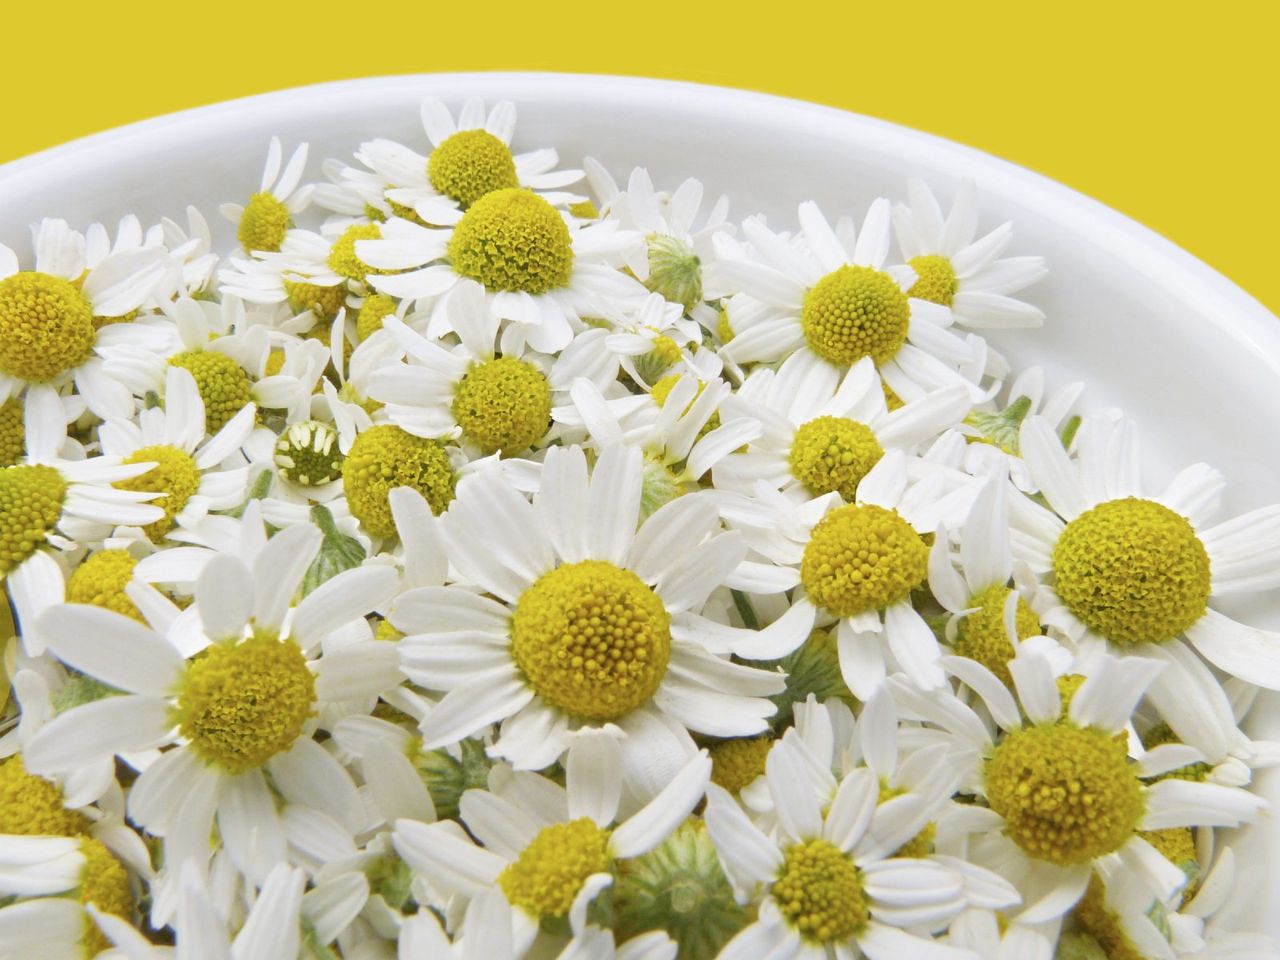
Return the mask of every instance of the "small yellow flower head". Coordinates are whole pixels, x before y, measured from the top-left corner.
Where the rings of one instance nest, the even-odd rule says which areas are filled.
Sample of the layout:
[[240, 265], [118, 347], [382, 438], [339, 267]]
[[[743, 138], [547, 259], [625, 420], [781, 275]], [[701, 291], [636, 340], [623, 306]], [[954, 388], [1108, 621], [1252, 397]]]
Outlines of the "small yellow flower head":
[[347, 292], [345, 284], [341, 283], [331, 286], [327, 286], [286, 279], [283, 282], [290, 308], [297, 314], [309, 310], [322, 321], [332, 321], [346, 304]]
[[615, 721], [643, 704], [658, 688], [667, 668], [671, 646], [670, 617], [658, 596], [632, 572], [603, 561], [587, 560], [558, 567], [535, 581], [519, 598], [512, 622], [512, 656], [535, 690], [545, 700], [574, 717], [595, 721]]
[[215, 351], [190, 351], [173, 356], [168, 361], [170, 365], [182, 367], [192, 374], [205, 409], [206, 432], [211, 435], [217, 432], [246, 404], [252, 402], [251, 383], [245, 371], [231, 358]]
[[869, 267], [845, 265], [821, 278], [805, 295], [801, 317], [802, 329], [809, 346], [817, 355], [833, 363], [848, 366], [868, 355], [879, 365], [893, 357], [906, 340], [910, 314], [908, 300], [894, 279], [886, 273]]
[[883, 450], [872, 430], [864, 424], [847, 418], [831, 416], [822, 416], [806, 422], [796, 432], [789, 457], [791, 472], [815, 497], [837, 490], [846, 502], [853, 502], [858, 484], [883, 456]]
[[570, 204], [569, 209], [570, 214], [580, 219], [589, 220], [594, 220], [599, 218], [599, 212], [594, 203], [590, 200], [586, 200]]
[[285, 352], [278, 348], [272, 348], [269, 352], [264, 367], [263, 376], [266, 377], [274, 376], [280, 373], [283, 368], [286, 359]]
[[[127, 919], [132, 915], [134, 903], [127, 872], [123, 866], [101, 841], [85, 836], [81, 841], [80, 851], [86, 861], [78, 892], [81, 904], [94, 904], [100, 911]], [[111, 942], [104, 936], [90, 917], [86, 914], [84, 943], [87, 956], [96, 956], [99, 952], [112, 946]]]
[[958, 287], [958, 282], [953, 266], [948, 258], [938, 255], [924, 255], [912, 258], [908, 263], [917, 273], [918, 280], [907, 292], [907, 296], [950, 307], [953, 303]]
[[503, 869], [498, 878], [498, 883], [510, 903], [539, 918], [561, 918], [568, 914], [575, 898], [589, 877], [608, 870], [610, 862], [608, 847], [609, 831], [600, 828], [588, 818], [583, 817], [568, 822], [552, 824], [541, 829], [516, 860]]
[[260, 251], [269, 252], [279, 251], [292, 222], [291, 215], [285, 205], [271, 193], [259, 192], [251, 196], [241, 216], [237, 229], [237, 238], [246, 252]]
[[327, 259], [327, 266], [336, 274], [350, 280], [363, 281], [367, 275], [384, 273], [385, 271], [370, 267], [362, 262], [355, 254], [355, 245], [357, 241], [382, 239], [381, 229], [375, 224], [357, 224], [350, 225], [333, 244]]
[[56, 469], [43, 465], [17, 465], [0, 470], [0, 576], [4, 575], [27, 559], [44, 541], [60, 520], [67, 489], [66, 481]]
[[15, 465], [25, 454], [25, 433], [24, 408], [21, 402], [14, 397], [0, 405], [0, 468]]
[[164, 511], [163, 517], [141, 528], [153, 543], [161, 543], [174, 526], [176, 516], [183, 510], [200, 485], [200, 474], [193, 457], [178, 448], [166, 445], [143, 447], [125, 459], [124, 463], [154, 462], [156, 466], [140, 476], [116, 482], [114, 486], [120, 490], [155, 492], [162, 494], [153, 503]]
[[513, 357], [500, 357], [473, 365], [458, 384], [451, 406], [452, 414], [467, 438], [478, 445], [486, 455], [499, 451], [504, 454], [515, 454], [530, 447], [546, 434], [551, 418], [551, 390], [545, 375], [532, 363]]
[[771, 892], [783, 917], [808, 941], [819, 944], [845, 941], [865, 927], [870, 917], [870, 907], [859, 872], [851, 859], [827, 840], [816, 839], [791, 845], [783, 853], [784, 861]]
[[851, 504], [831, 512], [814, 526], [801, 563], [801, 580], [811, 600], [834, 615], [843, 617], [885, 608], [905, 598], [926, 579], [929, 548], [915, 530], [895, 511], [870, 504], [856, 505]]
[[1127, 498], [1100, 503], [1068, 523], [1052, 552], [1056, 591], [1073, 615], [1108, 639], [1120, 643], [1158, 643], [1172, 640], [1204, 615], [1211, 589], [1210, 562], [1206, 549], [1187, 520], [1161, 504], [1146, 499]]
[[701, 303], [703, 292], [700, 259], [688, 245], [675, 237], [655, 234], [650, 236], [647, 241], [649, 276], [645, 283], [648, 289], [662, 295], [666, 300], [683, 305], [686, 312]]
[[20, 753], [0, 760], [0, 834], [74, 836], [87, 834], [91, 822], [82, 813], [64, 808], [62, 791], [55, 783], [26, 772]]
[[1082, 728], [1067, 722], [1025, 727], [1006, 736], [996, 747], [985, 768], [986, 793], [991, 809], [1005, 818], [1005, 834], [1031, 857], [1062, 866], [1081, 864], [1116, 850], [1131, 838], [1144, 813], [1142, 786], [1128, 761], [1125, 740], [1095, 728]]
[[288, 426], [275, 444], [274, 462], [285, 479], [303, 486], [315, 486], [332, 482], [341, 476], [344, 457], [339, 448], [337, 431], [325, 422], [312, 420], [295, 423]]
[[540, 294], [569, 285], [572, 273], [573, 253], [570, 232], [561, 215], [544, 199], [530, 191], [518, 189], [500, 189], [485, 195], [473, 204], [455, 228], [448, 246], [448, 256], [457, 273], [480, 282], [488, 290], [513, 291]]
[[390, 297], [383, 294], [373, 294], [367, 297], [357, 313], [356, 324], [356, 330], [357, 340], [362, 342], [378, 330], [382, 329], [384, 318], [396, 312], [396, 302]]
[[213, 644], [188, 665], [176, 706], [181, 731], [201, 758], [233, 775], [257, 768], [292, 746], [312, 712], [316, 698], [314, 678], [298, 645], [268, 633], [259, 633], [237, 644]]
[[17, 379], [30, 382], [45, 382], [82, 364], [92, 353], [96, 335], [90, 302], [77, 287], [65, 279], [37, 272], [19, 272], [0, 281], [0, 371]]
[[88, 604], [105, 608], [141, 622], [145, 622], [141, 613], [125, 593], [125, 589], [132, 579], [138, 561], [126, 550], [112, 549], [98, 552], [87, 558], [75, 569], [67, 580], [66, 593], [66, 602]]
[[[1000, 583], [988, 587], [973, 596], [966, 606], [978, 608], [959, 620], [953, 646], [957, 654], [979, 662], [993, 673], [1008, 687], [1012, 687], [1012, 678], [1007, 664], [1016, 652], [1007, 632], [1004, 621], [1004, 608], [1011, 590]], [[1018, 639], [1023, 640], [1040, 634], [1040, 623], [1033, 609], [1019, 596], [1015, 616]]]
[[428, 160], [428, 179], [436, 191], [458, 202], [464, 209], [470, 207], [487, 194], [499, 190], [519, 187], [514, 160], [508, 147], [494, 135], [482, 129], [458, 131], [446, 139], [433, 150]]
[[736, 794], [764, 773], [766, 760], [773, 743], [772, 737], [761, 736], [723, 740], [712, 745], [709, 752], [712, 760], [711, 781], [732, 793]]
[[358, 435], [342, 465], [343, 484], [350, 511], [371, 535], [381, 538], [392, 538], [396, 533], [388, 499], [391, 489], [408, 485], [422, 494], [436, 515], [442, 513], [453, 499], [456, 478], [451, 464], [442, 444], [437, 441], [416, 437], [393, 425], [377, 425]]

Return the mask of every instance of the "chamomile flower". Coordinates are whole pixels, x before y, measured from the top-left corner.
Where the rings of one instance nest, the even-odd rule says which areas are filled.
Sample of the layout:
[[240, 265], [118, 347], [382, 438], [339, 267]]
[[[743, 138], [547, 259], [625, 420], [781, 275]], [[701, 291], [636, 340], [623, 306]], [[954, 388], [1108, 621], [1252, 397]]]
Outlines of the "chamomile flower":
[[721, 350], [726, 360], [739, 363], [779, 361], [799, 350], [843, 370], [866, 356], [874, 361], [886, 383], [903, 399], [912, 399], [927, 389], [959, 383], [981, 400], [976, 383], [984, 371], [985, 357], [977, 339], [967, 340], [949, 330], [953, 320], [947, 308], [908, 295], [918, 278], [911, 267], [886, 266], [890, 239], [890, 206], [885, 198], [871, 205], [860, 232], [845, 220], [834, 230], [813, 202], [800, 205], [801, 243], [793, 243], [768, 229], [759, 218], [747, 218], [742, 231], [751, 248], [736, 249], [724, 243], [715, 269], [750, 298], [749, 304], [733, 296], [726, 303], [733, 338]]
[[1150, 646], [1187, 643], [1217, 668], [1258, 686], [1280, 690], [1280, 637], [1241, 623], [1209, 606], [1214, 598], [1258, 592], [1280, 584], [1280, 556], [1274, 547], [1280, 527], [1280, 506], [1264, 507], [1225, 521], [1214, 522], [1224, 478], [1201, 463], [1181, 471], [1159, 496], [1144, 496], [1138, 470], [1137, 441], [1132, 424], [1096, 414], [1085, 419], [1076, 435], [1074, 458], [1041, 418], [1027, 418], [1021, 429], [1021, 454], [1052, 512], [1022, 497], [1012, 512], [1014, 525], [1025, 535], [1016, 540], [1020, 555], [1038, 575], [1052, 575], [1041, 620], [1080, 642], [1106, 642], [1113, 651], [1146, 653]]
[[976, 184], [966, 180], [958, 190], [952, 210], [945, 217], [934, 194], [922, 180], [908, 180], [909, 205], [895, 204], [893, 211], [895, 233], [904, 258], [918, 276], [907, 295], [948, 307], [959, 325], [974, 329], [1039, 326], [1045, 315], [1037, 308], [1010, 296], [1047, 275], [1044, 257], [1033, 256], [1001, 258], [1012, 240], [1012, 224], [1007, 222], [979, 238]]
[[293, 217], [305, 209], [309, 203], [313, 187], [301, 184], [308, 153], [308, 145], [304, 143], [296, 149], [282, 170], [283, 152], [279, 137], [273, 137], [270, 142], [259, 190], [251, 196], [245, 205], [226, 203], [219, 208], [222, 216], [237, 226], [237, 240], [246, 253], [278, 251], [293, 223]]
[[637, 385], [648, 388], [682, 361], [688, 362], [701, 344], [701, 329], [695, 321], [685, 318], [681, 306], [666, 300], [662, 295], [655, 293], [648, 296], [634, 315], [615, 323], [606, 343], [607, 348], [617, 354], [622, 367]]
[[240, 298], [249, 303], [268, 306], [287, 312], [292, 319], [291, 326], [305, 330], [332, 320], [342, 310], [353, 302], [346, 278], [324, 265], [314, 273], [305, 273], [291, 266], [292, 259], [276, 257], [257, 259], [229, 257], [227, 266], [219, 271], [218, 278], [224, 292]]
[[[636, 531], [641, 502], [640, 451], [611, 446], [600, 454], [590, 477], [581, 447], [548, 450], [540, 488], [531, 505], [498, 470], [479, 471], [460, 482], [458, 497], [439, 522], [450, 564], [460, 581], [482, 588], [493, 600], [458, 586], [412, 590], [400, 596], [389, 620], [406, 635], [399, 643], [404, 673], [421, 687], [446, 693], [423, 723], [427, 749], [447, 744], [502, 722], [501, 734], [490, 750], [522, 769], [539, 769], [554, 761], [571, 744], [576, 729], [614, 723], [630, 734], [626, 749], [645, 757], [670, 749], [665, 738], [649, 737], [645, 727], [673, 721], [687, 743], [686, 729], [721, 736], [760, 733], [775, 707], [763, 698], [782, 689], [781, 677], [732, 663], [707, 651], [723, 638], [705, 633], [698, 612], [711, 591], [742, 562], [744, 550], [737, 536], [720, 531], [714, 502], [694, 495], [683, 497], [655, 513]], [[658, 768], [668, 768], [669, 758], [653, 757]]]

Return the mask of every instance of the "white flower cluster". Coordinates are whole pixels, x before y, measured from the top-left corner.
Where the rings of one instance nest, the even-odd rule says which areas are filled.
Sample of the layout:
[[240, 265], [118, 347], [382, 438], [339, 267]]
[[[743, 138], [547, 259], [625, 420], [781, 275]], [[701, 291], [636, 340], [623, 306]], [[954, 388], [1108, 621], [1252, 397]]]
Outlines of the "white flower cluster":
[[1261, 814], [1252, 771], [1280, 761], [1280, 746], [1241, 732], [1259, 689], [1280, 690], [1280, 638], [1219, 613], [1218, 599], [1280, 587], [1280, 506], [1221, 518], [1222, 475], [1199, 463], [1159, 491], [1144, 490], [1134, 427], [1114, 410], [1077, 413], [1078, 385], [1051, 392], [1036, 368], [1014, 376], [982, 331], [1041, 324], [1043, 313], [1018, 296], [1047, 272], [1040, 257], [1010, 255], [1011, 225], [982, 231], [973, 188], [961, 185], [949, 211], [918, 181], [903, 205], [877, 199], [858, 221], [800, 204], [795, 230], [729, 217], [695, 179], [661, 190], [638, 168], [621, 185], [595, 160], [564, 170], [553, 148], [514, 153], [515, 107], [424, 103], [420, 145], [373, 140], [308, 184], [305, 145], [288, 159], [273, 140], [258, 192], [224, 209], [241, 249], [223, 258], [203, 217], [78, 231], [58, 219], [37, 224], [31, 265], [0, 246], [0, 571], [17, 620], [0, 673], [0, 957], [271, 960], [857, 958], [876, 960], [1155, 960], [1280, 957], [1271, 942], [1218, 921], [1237, 889], [1229, 829]]

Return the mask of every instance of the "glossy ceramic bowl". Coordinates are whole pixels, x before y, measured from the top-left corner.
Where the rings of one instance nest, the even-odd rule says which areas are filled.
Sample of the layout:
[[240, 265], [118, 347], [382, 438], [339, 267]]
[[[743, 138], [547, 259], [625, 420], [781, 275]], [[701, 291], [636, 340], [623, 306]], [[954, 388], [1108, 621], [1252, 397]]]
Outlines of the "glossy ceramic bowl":
[[[644, 79], [552, 74], [455, 74], [357, 80], [283, 91], [166, 116], [107, 132], [0, 166], [0, 240], [24, 254], [30, 246], [28, 225], [43, 216], [61, 216], [78, 226], [135, 212], [147, 223], [198, 204], [230, 249], [233, 230], [215, 215], [218, 201], [246, 198], [256, 188], [268, 138], [278, 134], [287, 145], [309, 140], [313, 158], [348, 155], [360, 141], [378, 135], [423, 144], [417, 104], [427, 94], [457, 104], [468, 97], [515, 100], [519, 111], [515, 148], [555, 144], [569, 166], [589, 152], [622, 178], [633, 164], [646, 166], [659, 186], [693, 175], [732, 198], [731, 215], [763, 210], [776, 227], [793, 226], [797, 203], [813, 198], [830, 214], [860, 214], [877, 195], [904, 196], [906, 177], [921, 177], [946, 199], [962, 177], [977, 181], [984, 225], [1014, 221], [1016, 253], [1044, 254], [1052, 274], [1026, 294], [1050, 317], [1043, 330], [996, 333], [990, 339], [1019, 368], [1038, 363], [1047, 369], [1050, 386], [1084, 379], [1086, 407], [1119, 406], [1136, 420], [1143, 438], [1147, 482], [1161, 484], [1179, 466], [1202, 459], [1225, 471], [1230, 481], [1226, 507], [1237, 512], [1280, 500], [1280, 320], [1231, 282], [1168, 241], [1112, 210], [1042, 176], [969, 148], [874, 119], [816, 105], [740, 91]], [[1239, 888], [1230, 905], [1232, 925], [1280, 935], [1280, 916], [1268, 907], [1280, 892], [1280, 818], [1280, 812], [1231, 839], [1239, 853]], [[1225, 607], [1257, 625], [1280, 630], [1280, 602], [1270, 598]], [[1267, 696], [1252, 720], [1254, 735], [1280, 738], [1280, 697]], [[1263, 776], [1262, 791], [1280, 809], [1280, 775]]]

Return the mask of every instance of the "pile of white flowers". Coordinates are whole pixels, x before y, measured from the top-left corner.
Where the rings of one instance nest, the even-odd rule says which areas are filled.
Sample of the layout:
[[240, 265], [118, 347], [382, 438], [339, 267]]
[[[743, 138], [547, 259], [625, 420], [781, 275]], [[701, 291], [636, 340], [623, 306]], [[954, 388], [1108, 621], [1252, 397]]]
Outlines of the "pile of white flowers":
[[1219, 613], [1217, 599], [1280, 586], [1280, 507], [1221, 517], [1222, 475], [1193, 463], [1159, 491], [1144, 490], [1135, 428], [1116, 410], [1077, 413], [1080, 385], [1051, 390], [1038, 368], [1014, 375], [982, 331], [1041, 324], [1042, 311], [1018, 297], [1047, 272], [1039, 256], [1010, 256], [1011, 226], [982, 227], [973, 186], [960, 184], [948, 211], [920, 181], [862, 211], [799, 206], [796, 224], [736, 221], [693, 180], [657, 187], [645, 170], [563, 169], [555, 148], [513, 153], [515, 107], [426, 102], [419, 143], [372, 140], [307, 183], [307, 150], [271, 143], [258, 192], [225, 207], [241, 248], [222, 257], [202, 216], [77, 231], [60, 219], [35, 225], [31, 261], [0, 246], [0, 566], [16, 623], [0, 675], [0, 958], [166, 957], [253, 960], [868, 958], [876, 960], [1152, 960], [1280, 957], [1268, 939], [1215, 922], [1236, 891], [1234, 856], [1221, 831], [1265, 815], [1249, 784], [1280, 750], [1241, 731], [1260, 688], [1280, 689], [1280, 638]]

